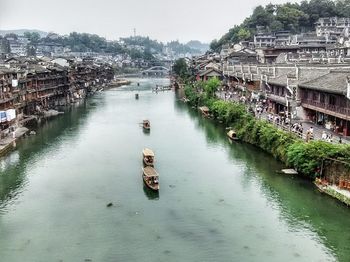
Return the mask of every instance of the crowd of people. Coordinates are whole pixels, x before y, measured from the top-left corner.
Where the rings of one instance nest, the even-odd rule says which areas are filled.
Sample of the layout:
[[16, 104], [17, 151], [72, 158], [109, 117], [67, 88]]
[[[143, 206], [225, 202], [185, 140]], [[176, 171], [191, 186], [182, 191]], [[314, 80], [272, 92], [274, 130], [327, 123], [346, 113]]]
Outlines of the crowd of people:
[[[268, 105], [266, 99], [262, 99], [255, 96], [247, 97], [234, 87], [230, 87], [226, 86], [220, 90], [221, 92], [221, 97], [227, 100], [235, 100], [241, 103], [249, 105], [248, 110], [257, 117], [260, 118], [264, 115], [270, 123], [274, 124], [284, 129], [297, 134], [300, 138], [304, 138], [307, 142], [314, 139], [314, 128], [311, 126], [309, 129], [308, 128], [304, 136], [304, 128], [302, 123], [298, 122], [292, 124], [290, 118], [286, 112], [282, 112], [278, 114], [269, 113]], [[322, 133], [321, 140], [329, 142], [333, 142], [334, 140], [333, 135], [324, 131]], [[338, 142], [341, 143], [343, 142], [340, 136]]]
[[267, 116], [268, 121], [271, 123], [273, 123], [277, 125], [284, 125], [288, 126], [290, 123], [290, 118], [289, 118], [284, 114], [280, 115], [276, 114], [272, 114], [270, 112]]
[[[298, 134], [301, 138], [302, 137], [303, 131], [303, 127], [302, 123], [294, 123], [291, 127], [291, 131]], [[312, 133], [313, 135], [313, 131], [312, 129]]]

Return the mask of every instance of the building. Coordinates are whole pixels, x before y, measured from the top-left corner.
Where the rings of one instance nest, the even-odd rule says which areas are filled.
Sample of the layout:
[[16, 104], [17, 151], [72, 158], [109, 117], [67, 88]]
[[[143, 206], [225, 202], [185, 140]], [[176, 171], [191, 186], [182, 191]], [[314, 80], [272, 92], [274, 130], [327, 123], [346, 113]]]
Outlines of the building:
[[259, 33], [254, 36], [254, 45], [257, 49], [257, 47], [261, 48], [268, 47], [274, 47], [275, 45], [276, 37], [274, 33]]
[[350, 18], [346, 18], [342, 17], [343, 18], [337, 17], [327, 17], [323, 18], [319, 18], [319, 19], [316, 23], [316, 32], [317, 36], [326, 36], [331, 37], [333, 36], [337, 38], [341, 36], [344, 36], [348, 37], [349, 35], [350, 22]]
[[[101, 86], [113, 79], [114, 75], [112, 67], [106, 64], [100, 64], [90, 63], [90, 61], [80, 62], [73, 59], [65, 61], [64, 67], [54, 62], [63, 62], [57, 60], [53, 62], [49, 59], [32, 59], [20, 57], [13, 57], [4, 61], [4, 66], [0, 66], [0, 111], [4, 111], [10, 109], [16, 111], [16, 120], [21, 120], [24, 116], [34, 114], [41, 114], [47, 110], [56, 107], [60, 105], [64, 105], [81, 98], [94, 91]], [[0, 129], [6, 129], [12, 122], [0, 120]]]
[[311, 81], [304, 82], [299, 85], [301, 104], [305, 110], [307, 119], [334, 131], [345, 136], [350, 136], [350, 71], [346, 70], [342, 71], [338, 70], [334, 70], [326, 74]]
[[27, 52], [27, 49], [29, 41], [28, 39], [22, 36], [19, 36], [15, 37], [6, 37], [9, 46], [9, 50], [11, 54], [19, 56], [26, 56]]

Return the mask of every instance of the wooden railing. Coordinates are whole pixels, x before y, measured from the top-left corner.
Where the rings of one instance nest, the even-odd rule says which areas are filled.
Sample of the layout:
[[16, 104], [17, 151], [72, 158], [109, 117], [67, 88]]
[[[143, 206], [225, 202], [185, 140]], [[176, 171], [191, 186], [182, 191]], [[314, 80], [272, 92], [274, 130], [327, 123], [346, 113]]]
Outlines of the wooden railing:
[[318, 101], [311, 100], [307, 99], [309, 100], [301, 100], [302, 104], [310, 105], [318, 108], [328, 110], [337, 113], [345, 115], [350, 115], [350, 108], [348, 108], [336, 105], [332, 105], [328, 103], [322, 103]]

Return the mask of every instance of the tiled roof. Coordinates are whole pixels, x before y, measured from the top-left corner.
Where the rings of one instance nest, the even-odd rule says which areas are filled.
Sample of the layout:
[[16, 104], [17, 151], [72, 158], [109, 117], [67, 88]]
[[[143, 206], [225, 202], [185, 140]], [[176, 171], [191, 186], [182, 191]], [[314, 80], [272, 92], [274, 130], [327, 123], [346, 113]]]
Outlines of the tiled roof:
[[201, 73], [200, 72], [200, 76], [205, 76], [213, 72], [214, 73], [216, 73], [218, 75], [222, 75], [222, 72], [221, 71], [214, 68], [211, 68], [207, 70]]
[[333, 71], [329, 73], [319, 77], [311, 81], [304, 82], [299, 85], [300, 87], [310, 89], [328, 92], [331, 93], [341, 94], [345, 94], [347, 89], [347, 77], [350, 76], [350, 71], [346, 72], [346, 71]]

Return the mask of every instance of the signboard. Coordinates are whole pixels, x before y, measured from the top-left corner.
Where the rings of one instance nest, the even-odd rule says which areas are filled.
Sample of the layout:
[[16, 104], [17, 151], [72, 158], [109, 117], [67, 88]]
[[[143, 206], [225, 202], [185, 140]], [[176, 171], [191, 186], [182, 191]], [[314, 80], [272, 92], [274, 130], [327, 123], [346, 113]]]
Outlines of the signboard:
[[18, 85], [18, 80], [17, 79], [13, 79], [12, 82], [12, 87], [17, 87]]

